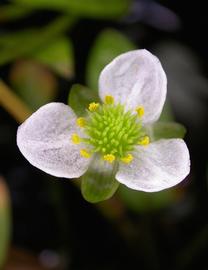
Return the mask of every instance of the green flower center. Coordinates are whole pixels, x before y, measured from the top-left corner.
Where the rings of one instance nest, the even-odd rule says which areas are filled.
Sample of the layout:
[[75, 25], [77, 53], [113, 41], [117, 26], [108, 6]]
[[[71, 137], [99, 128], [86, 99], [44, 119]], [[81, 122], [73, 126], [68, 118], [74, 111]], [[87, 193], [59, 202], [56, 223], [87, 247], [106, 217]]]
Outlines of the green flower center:
[[85, 127], [85, 131], [89, 138], [85, 140], [93, 147], [93, 151], [101, 153], [103, 155], [109, 154], [113, 155], [117, 158], [121, 158], [126, 156], [130, 152], [134, 150], [134, 146], [138, 144], [140, 138], [145, 135], [144, 131], [142, 128], [141, 121], [138, 121], [138, 116], [133, 114], [129, 111], [125, 112], [124, 106], [120, 104], [116, 105], [110, 104], [104, 104], [98, 107], [96, 111], [92, 112], [89, 112], [89, 118], [87, 122]]
[[134, 110], [138, 113], [134, 114], [130, 111], [125, 111], [125, 107], [120, 104], [115, 105], [114, 100], [112, 96], [106, 96], [104, 105], [94, 102], [89, 104], [88, 112], [88, 116], [86, 119], [81, 117], [77, 119], [77, 125], [84, 129], [86, 136], [85, 138], [81, 138], [76, 134], [71, 135], [73, 143], [78, 144], [82, 141], [87, 145], [90, 145], [89, 149], [81, 149], [80, 154], [85, 158], [89, 158], [92, 153], [99, 152], [103, 157], [103, 159], [111, 163], [117, 158], [126, 163], [132, 162], [133, 157], [131, 153], [137, 144], [144, 145], [149, 144], [149, 138], [146, 134], [142, 124], [141, 119], [144, 113], [144, 107], [139, 107]]

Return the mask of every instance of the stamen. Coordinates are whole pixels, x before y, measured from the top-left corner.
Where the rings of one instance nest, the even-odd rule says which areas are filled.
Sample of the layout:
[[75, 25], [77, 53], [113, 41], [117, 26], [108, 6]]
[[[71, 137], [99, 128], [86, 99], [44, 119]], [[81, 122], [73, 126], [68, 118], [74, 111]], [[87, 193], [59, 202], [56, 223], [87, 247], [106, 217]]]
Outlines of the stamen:
[[136, 111], [139, 118], [141, 118], [144, 114], [145, 110], [144, 112], [144, 107], [142, 106], [140, 106], [136, 108]]
[[145, 136], [141, 138], [138, 143], [140, 145], [146, 146], [147, 145], [150, 143], [150, 139], [149, 136]]
[[88, 109], [90, 109], [88, 110], [92, 112], [96, 111], [100, 104], [98, 103], [93, 102], [91, 104], [90, 102]]
[[80, 155], [85, 158], [90, 158], [91, 156], [91, 154], [85, 149], [81, 149], [80, 151]]
[[80, 127], [85, 127], [86, 123], [86, 122], [85, 118], [81, 117], [79, 117], [78, 119], [77, 117], [76, 124]]
[[105, 98], [105, 104], [112, 105], [110, 104], [114, 104], [114, 97], [110, 95], [106, 95]]
[[104, 155], [103, 158], [104, 160], [110, 163], [113, 163], [114, 159], [115, 161], [115, 156], [112, 154], [106, 154], [108, 155]]
[[133, 156], [131, 154], [127, 154], [126, 156], [121, 158], [121, 161], [127, 164], [131, 162], [133, 160]]
[[79, 144], [81, 141], [80, 136], [79, 138], [78, 134], [74, 133], [74, 135], [73, 133], [71, 139], [74, 144]]

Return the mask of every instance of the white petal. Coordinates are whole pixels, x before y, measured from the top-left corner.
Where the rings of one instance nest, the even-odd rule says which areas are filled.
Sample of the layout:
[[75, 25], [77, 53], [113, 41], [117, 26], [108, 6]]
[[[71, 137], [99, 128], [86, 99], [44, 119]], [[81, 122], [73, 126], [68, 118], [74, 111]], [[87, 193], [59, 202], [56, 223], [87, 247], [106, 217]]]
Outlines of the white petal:
[[43, 106], [30, 117], [18, 128], [17, 137], [17, 143], [20, 150], [27, 160], [36, 167], [54, 176], [70, 178], [79, 177], [87, 170], [90, 160], [80, 156], [80, 148], [83, 148], [83, 145], [76, 145], [71, 142], [71, 134], [75, 132], [81, 134], [77, 126], [76, 128], [76, 116], [70, 107], [61, 103], [50, 103]]
[[124, 164], [120, 164], [119, 169], [116, 175], [116, 179], [120, 182], [133, 189], [138, 190], [149, 192], [153, 192], [162, 190], [173, 186], [179, 183], [189, 174], [190, 170], [190, 161], [189, 152], [187, 147], [185, 143], [182, 139], [169, 139], [167, 140], [160, 140], [149, 145], [145, 147], [139, 146], [132, 162], [128, 165]]
[[116, 102], [119, 102], [126, 105], [127, 110], [135, 110], [136, 107], [143, 106], [145, 110], [145, 114], [143, 117], [144, 124], [156, 121], [160, 115], [165, 101], [167, 88], [167, 81], [166, 76], [160, 62], [157, 57], [156, 57], [146, 50], [136, 50], [125, 53], [117, 57], [109, 64], [104, 68], [100, 75], [99, 82], [99, 95], [103, 101], [106, 95], [110, 95], [114, 96]]

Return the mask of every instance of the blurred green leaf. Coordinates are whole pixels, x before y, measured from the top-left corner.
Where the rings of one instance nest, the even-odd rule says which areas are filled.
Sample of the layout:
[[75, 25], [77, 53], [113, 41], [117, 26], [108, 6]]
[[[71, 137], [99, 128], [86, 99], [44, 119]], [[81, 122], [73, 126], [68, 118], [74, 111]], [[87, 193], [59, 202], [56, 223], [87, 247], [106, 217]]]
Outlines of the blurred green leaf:
[[4, 6], [0, 6], [0, 22], [10, 21], [15, 20], [19, 18], [23, 17], [31, 13], [31, 9], [30, 8], [26, 8], [16, 5], [2, 5]]
[[115, 192], [118, 188], [119, 184], [115, 179], [116, 168], [117, 166], [113, 164], [110, 164], [104, 161], [100, 158], [96, 156], [95, 156], [92, 161], [88, 170], [81, 178], [81, 189], [83, 197], [88, 201], [92, 203], [96, 203], [110, 198]]
[[10, 205], [9, 194], [5, 183], [3, 179], [0, 176], [0, 269], [4, 269], [2, 268], [5, 261], [9, 245], [10, 238], [11, 232], [11, 224]]
[[174, 122], [157, 122], [152, 125], [152, 139], [157, 140], [164, 138], [166, 139], [173, 138], [184, 138], [186, 131], [185, 127], [181, 124]]
[[135, 45], [130, 41], [124, 35], [117, 31], [112, 29], [107, 29], [109, 30], [104, 30], [97, 38], [93, 47], [90, 53], [87, 68], [87, 84], [91, 89], [96, 90], [98, 89], [98, 81], [99, 75], [103, 68], [117, 56], [120, 54], [125, 52], [131, 50], [135, 49]]
[[13, 33], [5, 34], [0, 36], [0, 65], [5, 64], [19, 57], [26, 56], [30, 56], [30, 54], [37, 50], [41, 50], [45, 46], [54, 42], [57, 37], [72, 25], [75, 21], [73, 17], [67, 16], [63, 16], [54, 21], [48, 25], [39, 29], [35, 29], [25, 30]]
[[65, 12], [68, 12], [74, 15], [97, 18], [110, 18], [114, 19], [127, 13], [131, 0], [75, 0], [61, 0], [57, 1], [45, 0], [14, 0], [12, 1], [23, 6], [27, 6], [32, 8], [41, 9], [53, 9]]
[[153, 193], [149, 193], [133, 190], [130, 189], [123, 185], [120, 185], [118, 192], [118, 194], [120, 197], [124, 202], [128, 208], [135, 212], [147, 212], [152, 211], [159, 210], [168, 206], [178, 199], [180, 194], [177, 194], [177, 190], [166, 190], [158, 192]]
[[46, 65], [61, 76], [68, 78], [72, 77], [74, 72], [74, 67], [73, 50], [72, 45], [69, 39], [63, 36], [59, 37], [57, 37], [57, 39], [53, 42], [49, 44], [48, 44], [40, 50], [39, 50], [32, 55], [33, 58]]
[[158, 122], [154, 123], [150, 132], [151, 134], [152, 132], [152, 136], [151, 136], [153, 140], [156, 140], [164, 138], [166, 139], [171, 138], [184, 138], [184, 137], [186, 133], [186, 128], [181, 124], [174, 122], [174, 114], [173, 114], [171, 106], [168, 100], [166, 100], [161, 114]]
[[99, 97], [98, 96], [95, 92], [88, 88], [79, 84], [76, 84], [72, 86], [72, 87], [69, 94], [68, 103], [72, 109], [76, 112], [76, 114], [80, 116], [84, 116], [86, 114], [86, 110], [88, 107], [89, 103], [93, 102], [97, 102], [99, 101]]
[[33, 61], [26, 60], [22, 60], [16, 62], [11, 69], [10, 78], [11, 83], [13, 88], [31, 109], [36, 110], [41, 106], [45, 104], [54, 100], [56, 96], [57, 90], [57, 82], [55, 78], [51, 72], [41, 64]]
[[163, 108], [162, 112], [160, 116], [159, 121], [163, 122], [167, 122], [165, 121], [169, 122], [174, 121], [174, 117], [171, 106], [167, 99], [166, 100], [166, 101]]

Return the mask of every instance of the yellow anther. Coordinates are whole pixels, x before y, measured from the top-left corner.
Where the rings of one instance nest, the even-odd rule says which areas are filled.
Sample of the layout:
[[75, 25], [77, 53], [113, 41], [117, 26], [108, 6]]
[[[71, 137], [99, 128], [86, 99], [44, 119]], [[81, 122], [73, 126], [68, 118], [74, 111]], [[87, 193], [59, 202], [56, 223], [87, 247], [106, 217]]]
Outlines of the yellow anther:
[[121, 161], [127, 164], [131, 162], [133, 160], [133, 156], [131, 154], [127, 154], [126, 156], [121, 158]]
[[105, 104], [111, 105], [109, 104], [114, 104], [114, 97], [110, 95], [106, 95], [105, 98]]
[[150, 139], [149, 136], [145, 136], [141, 138], [138, 143], [140, 145], [146, 146], [147, 145], [150, 143]]
[[88, 109], [90, 110], [88, 111], [94, 112], [92, 111], [96, 111], [100, 104], [98, 103], [92, 102], [91, 104], [90, 102]]
[[90, 158], [91, 156], [91, 154], [85, 149], [81, 149], [80, 151], [80, 155], [85, 158]]
[[136, 108], [136, 111], [139, 118], [141, 118], [144, 114], [145, 110], [144, 112], [144, 107], [142, 106], [140, 106]]
[[79, 127], [84, 127], [86, 124], [86, 120], [84, 119], [86, 118], [80, 117], [78, 118], [77, 118], [76, 122]]
[[106, 154], [108, 155], [104, 155], [103, 158], [104, 160], [110, 163], [113, 163], [114, 159], [115, 161], [115, 156], [112, 154]]
[[71, 139], [74, 144], [79, 144], [81, 141], [80, 137], [75, 133], [73, 134], [72, 135]]

